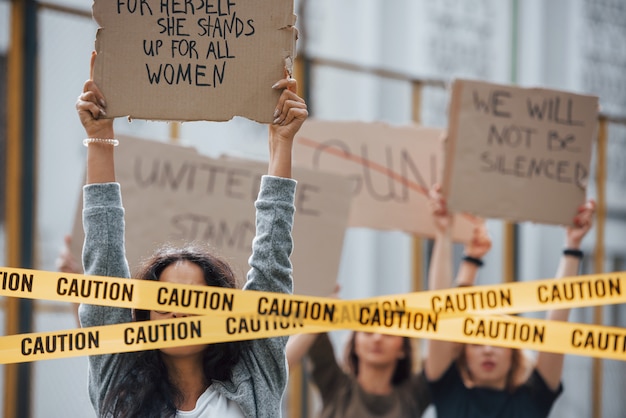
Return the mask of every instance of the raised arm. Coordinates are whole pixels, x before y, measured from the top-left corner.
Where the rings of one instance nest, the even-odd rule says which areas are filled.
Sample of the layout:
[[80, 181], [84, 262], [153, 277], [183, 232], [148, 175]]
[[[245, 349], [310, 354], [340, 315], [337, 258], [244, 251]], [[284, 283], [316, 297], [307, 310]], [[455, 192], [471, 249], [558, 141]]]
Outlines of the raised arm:
[[82, 93], [77, 100], [76, 107], [81, 122], [86, 132], [87, 138], [97, 140], [88, 143], [87, 170], [86, 184], [103, 183], [115, 182], [114, 159], [114, 147], [109, 143], [101, 141], [104, 139], [114, 139], [113, 119], [107, 119], [105, 110], [106, 103], [103, 95], [93, 80], [93, 71], [96, 55], [94, 51], [91, 58], [91, 78], [85, 82]]
[[[74, 274], [82, 274], [83, 272], [82, 266], [76, 259], [73, 255], [71, 251], [71, 235], [67, 234], [64, 238], [64, 245], [61, 250], [56, 261], [56, 266], [58, 271], [65, 273]], [[80, 321], [78, 313], [79, 303], [73, 303], [73, 312], [78, 325]]]
[[492, 242], [486, 227], [485, 220], [478, 220], [474, 226], [472, 238], [464, 247], [464, 256], [458, 270], [455, 282], [457, 287], [473, 286], [479, 269], [483, 263], [482, 259], [488, 252], [491, 248]]
[[290, 370], [297, 366], [307, 354], [309, 350], [316, 340], [319, 334], [313, 333], [308, 333], [306, 334], [296, 334], [289, 337], [286, 348], [286, 352], [287, 360]]
[[291, 162], [293, 140], [296, 134], [308, 116], [307, 106], [304, 100], [296, 94], [297, 88], [296, 80], [289, 78], [281, 80], [274, 84], [273, 88], [279, 90], [283, 90], [274, 113], [275, 120], [269, 126], [269, 161], [268, 174], [277, 177], [291, 178]]
[[[580, 246], [583, 239], [592, 226], [592, 221], [596, 206], [595, 201], [590, 200], [579, 207], [578, 212], [573, 221], [573, 225], [566, 228], [566, 233], [565, 250], [575, 250], [573, 251], [568, 251], [561, 256], [556, 275], [557, 278], [576, 276], [579, 272], [582, 253], [580, 253], [580, 258], [576, 253], [580, 250]], [[559, 386], [561, 379], [563, 368], [564, 355], [555, 353], [539, 352], [538, 355], [536, 368], [547, 384], [552, 390], [556, 390]], [[567, 321], [570, 309], [562, 309], [549, 311], [546, 319], [557, 321]]]
[[453, 270], [452, 269], [452, 228], [453, 220], [452, 216], [448, 211], [445, 197], [442, 195], [440, 186], [436, 184], [431, 188], [429, 196], [432, 217], [435, 228], [435, 240], [429, 270], [429, 290], [436, 290], [450, 288], [452, 285]]
[[260, 191], [256, 203], [256, 234], [252, 244], [253, 253], [249, 261], [251, 268], [244, 289], [291, 293], [292, 289], [292, 266], [289, 258], [292, 250], [292, 228], [294, 212], [295, 187], [296, 183], [291, 177], [293, 139], [308, 115], [306, 103], [296, 94], [297, 86], [296, 79], [284, 78], [271, 87], [282, 91], [274, 112], [275, 120], [270, 124], [268, 134], [269, 152], [268, 175], [262, 178]]
[[71, 251], [71, 241], [72, 237], [69, 234], [64, 237], [64, 244], [57, 258], [56, 263], [57, 270], [64, 273], [81, 274], [83, 273], [81, 264], [76, 260]]
[[[304, 101], [296, 95], [296, 81], [291, 79], [285, 79], [276, 83], [273, 88], [282, 90], [275, 112], [275, 119], [269, 128], [269, 155], [268, 175], [263, 176], [258, 197], [255, 202], [256, 214], [256, 233], [252, 243], [252, 254], [249, 260], [250, 268], [244, 289], [282, 293], [291, 293], [293, 289], [292, 266], [290, 258], [293, 247], [292, 238], [292, 228], [294, 219], [296, 182], [291, 177], [291, 164], [292, 144], [296, 133], [308, 115]], [[245, 411], [247, 416], [259, 416], [259, 411], [269, 408], [278, 411], [282, 397], [288, 378], [288, 369], [285, 350], [288, 337], [275, 337], [254, 340], [250, 341], [249, 350], [244, 351], [244, 364], [256, 388], [264, 388], [267, 395], [261, 403], [256, 402], [256, 411]]]
[[[86, 184], [83, 189], [83, 225], [85, 236], [82, 252], [82, 261], [85, 274], [115, 277], [130, 277], [130, 270], [125, 256], [124, 239], [124, 210], [122, 204], [120, 184], [115, 183], [114, 158], [114, 140], [113, 120], [106, 118], [106, 103], [102, 93], [91, 78], [84, 83], [83, 90], [76, 103], [76, 109], [87, 139], [87, 175]], [[92, 403], [98, 415], [102, 414], [102, 406], [111, 384], [118, 379], [118, 373], [123, 373], [116, 353], [94, 356], [89, 356], [89, 392]], [[87, 327], [130, 322], [132, 318], [131, 309], [82, 304], [79, 309], [81, 326]], [[92, 74], [96, 56], [93, 52], [91, 62]]]
[[[447, 208], [446, 201], [441, 192], [440, 185], [434, 185], [431, 189], [429, 197], [432, 215], [435, 227], [435, 242], [430, 261], [429, 276], [429, 290], [436, 290], [445, 289], [452, 287], [452, 240], [451, 236], [452, 224], [452, 217]], [[428, 351], [424, 369], [427, 379], [431, 381], [437, 380], [442, 376], [459, 354], [461, 345], [454, 343], [436, 340], [428, 340]]]

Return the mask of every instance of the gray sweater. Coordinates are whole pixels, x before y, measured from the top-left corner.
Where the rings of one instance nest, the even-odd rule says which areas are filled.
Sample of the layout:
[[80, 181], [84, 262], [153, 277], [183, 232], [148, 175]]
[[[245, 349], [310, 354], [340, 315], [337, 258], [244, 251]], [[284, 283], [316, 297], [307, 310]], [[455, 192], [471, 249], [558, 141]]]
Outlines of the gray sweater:
[[[292, 293], [293, 284], [291, 263], [289, 257], [292, 250], [292, 231], [296, 182], [293, 180], [263, 175], [260, 191], [256, 203], [256, 234], [252, 246], [252, 254], [249, 260], [251, 266], [244, 289], [285, 293]], [[273, 418], [281, 416], [282, 397], [286, 386], [288, 373], [285, 352], [287, 337], [277, 337], [251, 341], [250, 348], [244, 352], [241, 359], [234, 367], [231, 380], [211, 382], [216, 390], [239, 405], [246, 417]], [[84, 188], [83, 224], [85, 232], [83, 259], [85, 274], [115, 277], [131, 277], [124, 250], [124, 214], [119, 183], [104, 183], [87, 185]], [[91, 401], [98, 415], [102, 415], [102, 403], [107, 393], [125, 373], [119, 361], [118, 354], [89, 356], [89, 390]], [[131, 311], [127, 309], [88, 305], [80, 305], [80, 320], [83, 327], [131, 322]]]

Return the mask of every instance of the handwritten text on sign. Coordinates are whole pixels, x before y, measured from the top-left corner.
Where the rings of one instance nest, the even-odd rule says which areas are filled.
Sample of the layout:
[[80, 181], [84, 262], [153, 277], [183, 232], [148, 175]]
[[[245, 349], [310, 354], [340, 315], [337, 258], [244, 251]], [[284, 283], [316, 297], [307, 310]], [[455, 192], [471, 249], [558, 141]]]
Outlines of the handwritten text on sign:
[[[204, 120], [227, 120], [236, 115], [248, 116], [259, 121], [269, 121], [276, 101], [277, 93], [271, 91], [272, 84], [283, 76], [286, 59], [292, 56], [294, 45], [292, 26], [295, 20], [292, 1], [282, 0], [183, 0], [96, 0], [94, 4], [94, 16], [101, 26], [97, 38], [96, 82], [102, 87], [109, 103], [108, 115], [157, 119]], [[253, 96], [249, 90], [264, 94], [266, 101], [250, 103], [245, 99]], [[257, 110], [255, 106], [261, 104], [261, 109]]]
[[571, 222], [578, 206], [584, 201], [591, 156], [591, 147], [597, 119], [597, 98], [552, 90], [528, 89], [459, 79], [454, 84], [447, 149], [445, 182], [450, 208], [456, 211], [468, 211], [482, 216], [521, 221], [527, 220], [547, 223], [566, 224]]
[[[126, 224], [126, 255], [132, 271], [157, 248], [166, 243], [180, 247], [191, 242], [209, 245], [214, 252], [227, 260], [243, 284], [249, 267], [248, 262], [252, 249], [252, 240], [255, 234], [255, 212], [254, 203], [258, 196], [262, 176], [267, 173], [267, 163], [240, 159], [214, 159], [199, 154], [193, 149], [147, 140], [126, 137], [120, 139], [120, 152], [116, 158], [116, 177], [122, 187]], [[338, 176], [297, 167], [293, 173], [298, 182], [295, 199], [296, 209], [293, 232], [295, 247], [291, 258], [296, 279], [295, 288], [299, 294], [318, 295], [329, 295], [335, 286], [350, 205], [349, 182]], [[83, 242], [80, 210], [75, 221], [73, 243], [77, 244], [73, 252], [80, 260], [80, 246]]]
[[[297, 135], [294, 144], [294, 159], [296, 166], [340, 174], [350, 179], [352, 186], [352, 203], [348, 225], [355, 227], [365, 227], [383, 230], [399, 230], [421, 236], [433, 237], [435, 232], [428, 204], [428, 191], [433, 184], [440, 181], [443, 162], [442, 130], [415, 126], [393, 126], [381, 123], [337, 122], [307, 120]], [[473, 221], [461, 215], [455, 222], [454, 237], [455, 241], [466, 242], [471, 237]]]

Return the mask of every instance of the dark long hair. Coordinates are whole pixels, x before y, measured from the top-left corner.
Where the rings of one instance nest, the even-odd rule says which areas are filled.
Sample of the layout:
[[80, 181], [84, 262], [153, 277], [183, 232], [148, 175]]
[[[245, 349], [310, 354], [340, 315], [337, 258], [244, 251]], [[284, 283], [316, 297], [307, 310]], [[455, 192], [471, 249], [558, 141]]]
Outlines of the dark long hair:
[[[410, 377], [412, 373], [413, 365], [412, 356], [413, 358], [412, 346], [410, 338], [406, 337], [403, 337], [403, 344], [402, 349], [404, 356], [397, 360], [395, 369], [393, 373], [391, 382], [394, 386], [402, 383]], [[359, 372], [359, 359], [356, 353], [356, 332], [352, 332], [348, 343], [346, 347], [345, 356], [345, 365], [349, 373], [356, 377]]]
[[[103, 416], [119, 418], [154, 417], [172, 417], [176, 414], [177, 406], [182, 400], [182, 394], [170, 378], [166, 365], [163, 361], [159, 350], [150, 350], [134, 353], [120, 354], [120, 370], [123, 374], [105, 397], [102, 410]], [[196, 246], [177, 248], [167, 246], [160, 249], [149, 259], [145, 261], [142, 268], [135, 277], [141, 279], [158, 281], [161, 274], [169, 266], [177, 262], [184, 261], [192, 262], [201, 268], [207, 285], [217, 287], [236, 288], [236, 277], [227, 263], [211, 254], [203, 248]], [[231, 378], [234, 365], [238, 362], [245, 347], [245, 342], [209, 344], [203, 351], [203, 369], [207, 382], [214, 380], [226, 380]], [[144, 321], [149, 320], [150, 311], [137, 309], [133, 313], [134, 321]]]

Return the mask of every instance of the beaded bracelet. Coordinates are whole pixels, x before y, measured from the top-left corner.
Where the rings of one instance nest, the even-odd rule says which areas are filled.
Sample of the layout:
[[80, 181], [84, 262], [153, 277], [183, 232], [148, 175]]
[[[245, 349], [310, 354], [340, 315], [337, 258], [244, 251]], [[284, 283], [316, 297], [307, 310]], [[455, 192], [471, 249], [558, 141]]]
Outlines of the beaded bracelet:
[[584, 257], [584, 252], [578, 249], [573, 249], [567, 248], [563, 250], [563, 255], [567, 256], [571, 256], [576, 258], [581, 259]]
[[98, 143], [107, 145], [118, 146], [120, 142], [116, 139], [100, 138], [85, 138], [83, 141], [83, 145], [87, 148], [89, 144], [94, 143]]
[[481, 267], [485, 264], [484, 263], [481, 259], [474, 257], [465, 255], [463, 258], [464, 261], [471, 263], [477, 266], [477, 267]]

